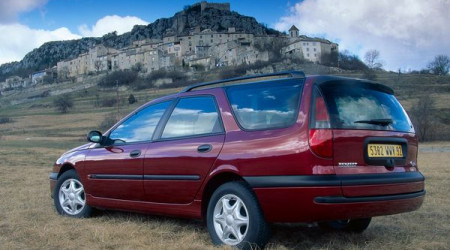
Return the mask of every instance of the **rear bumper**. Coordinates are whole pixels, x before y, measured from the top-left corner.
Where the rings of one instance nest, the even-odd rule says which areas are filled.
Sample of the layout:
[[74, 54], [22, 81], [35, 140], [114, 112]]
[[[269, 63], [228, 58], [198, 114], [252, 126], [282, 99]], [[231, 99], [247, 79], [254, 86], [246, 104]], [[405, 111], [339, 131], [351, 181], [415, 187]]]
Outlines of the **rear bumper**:
[[271, 222], [306, 222], [370, 217], [408, 212], [418, 209], [423, 202], [425, 194], [424, 185], [424, 176], [419, 172], [408, 172], [404, 173], [375, 174], [353, 175], [340, 175], [282, 176], [245, 177], [244, 178], [252, 187], [258, 198], [266, 219]]
[[322, 204], [330, 203], [337, 204], [355, 203], [362, 202], [371, 202], [386, 201], [399, 200], [415, 198], [423, 196], [425, 196], [426, 191], [425, 190], [417, 192], [403, 194], [387, 195], [377, 196], [355, 197], [334, 196], [324, 197], [317, 197], [314, 199], [315, 203]]

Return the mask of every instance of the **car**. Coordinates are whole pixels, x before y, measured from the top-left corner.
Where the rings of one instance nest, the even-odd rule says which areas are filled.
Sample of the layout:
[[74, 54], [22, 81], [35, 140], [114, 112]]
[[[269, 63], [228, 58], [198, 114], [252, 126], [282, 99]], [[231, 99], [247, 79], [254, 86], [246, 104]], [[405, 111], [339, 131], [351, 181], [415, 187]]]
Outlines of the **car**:
[[72, 217], [88, 217], [94, 208], [132, 211], [169, 216], [204, 219], [213, 243], [219, 245], [229, 245], [245, 249], [255, 246], [263, 247], [270, 238], [270, 223], [317, 223], [322, 229], [362, 232], [368, 227], [372, 217], [413, 211], [420, 207], [425, 197], [424, 178], [417, 166], [418, 140], [408, 115], [394, 96], [393, 89], [372, 81], [332, 76], [306, 76], [300, 70], [222, 80], [192, 85], [177, 93], [150, 101], [128, 115], [106, 132], [90, 131], [87, 136], [89, 143], [64, 153], [56, 162], [50, 175], [50, 187], [57, 213]]

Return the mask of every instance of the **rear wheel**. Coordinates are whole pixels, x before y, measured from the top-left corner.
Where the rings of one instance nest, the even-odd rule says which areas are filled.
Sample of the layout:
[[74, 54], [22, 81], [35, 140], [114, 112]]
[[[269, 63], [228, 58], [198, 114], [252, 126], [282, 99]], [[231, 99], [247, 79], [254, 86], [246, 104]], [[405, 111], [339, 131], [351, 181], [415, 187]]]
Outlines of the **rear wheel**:
[[207, 224], [208, 230], [214, 244], [219, 245], [229, 245], [244, 249], [252, 249], [254, 245], [262, 248], [267, 243], [270, 234], [268, 225], [265, 220], [256, 198], [251, 190], [242, 182], [230, 182], [222, 185], [214, 192], [209, 202], [207, 213]]
[[57, 210], [59, 214], [74, 217], [89, 217], [92, 211], [91, 207], [86, 204], [86, 198], [83, 186], [75, 170], [70, 170], [63, 173], [58, 179], [55, 190], [54, 197], [54, 203]]
[[371, 218], [361, 218], [359, 219], [355, 219], [339, 220], [326, 222], [322, 222], [318, 223], [319, 227], [320, 227], [325, 230], [340, 230], [349, 232], [360, 233], [367, 229], [371, 221]]

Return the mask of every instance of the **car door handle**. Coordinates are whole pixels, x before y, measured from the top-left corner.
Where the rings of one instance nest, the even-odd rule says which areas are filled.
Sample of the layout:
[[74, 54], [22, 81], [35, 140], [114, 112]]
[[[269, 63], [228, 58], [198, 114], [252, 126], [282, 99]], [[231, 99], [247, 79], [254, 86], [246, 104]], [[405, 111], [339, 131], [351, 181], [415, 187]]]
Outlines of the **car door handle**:
[[137, 157], [141, 155], [141, 150], [134, 150], [130, 152], [130, 157], [134, 157], [133, 158]]
[[208, 152], [212, 150], [212, 145], [208, 144], [204, 144], [199, 146], [198, 145], [197, 151], [200, 153], [204, 153]]

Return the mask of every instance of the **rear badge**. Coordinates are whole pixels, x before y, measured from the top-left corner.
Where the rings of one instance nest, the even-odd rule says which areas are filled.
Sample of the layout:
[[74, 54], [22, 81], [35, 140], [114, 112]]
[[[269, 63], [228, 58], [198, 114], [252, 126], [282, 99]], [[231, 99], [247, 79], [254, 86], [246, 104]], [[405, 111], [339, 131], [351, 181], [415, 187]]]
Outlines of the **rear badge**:
[[357, 163], [355, 162], [339, 162], [338, 165], [340, 167], [356, 167], [357, 165]]

